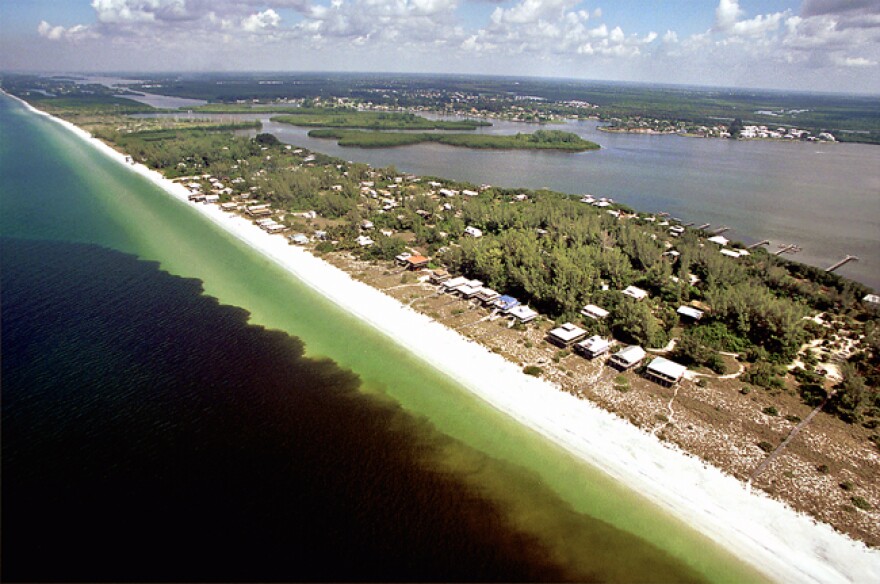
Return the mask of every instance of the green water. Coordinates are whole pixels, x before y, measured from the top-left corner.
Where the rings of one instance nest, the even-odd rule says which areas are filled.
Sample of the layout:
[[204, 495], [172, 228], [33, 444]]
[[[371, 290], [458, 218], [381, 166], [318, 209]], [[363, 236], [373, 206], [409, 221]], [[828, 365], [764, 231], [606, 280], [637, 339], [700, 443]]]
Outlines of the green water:
[[[250, 311], [252, 322], [285, 331], [305, 341], [307, 355], [328, 358], [360, 375], [365, 392], [399, 403], [409, 414], [425, 421], [424, 426], [454, 439], [439, 459], [429, 461], [434, 467], [454, 473], [505, 506], [512, 522], [543, 539], [560, 562], [577, 566], [583, 545], [596, 543], [575, 533], [577, 515], [585, 514], [638, 537], [682, 563], [681, 577], [686, 579], [692, 570], [712, 582], [743, 582], [763, 579], [753, 569], [631, 491], [498, 412], [373, 329], [346, 314], [275, 265], [136, 174], [99, 153], [56, 124], [28, 112], [4, 96], [0, 100], [0, 169], [4, 185], [0, 191], [0, 234], [14, 237], [95, 243], [155, 261], [172, 274], [201, 279], [207, 294]], [[609, 567], [620, 561], [613, 547], [607, 550]], [[616, 579], [626, 579], [629, 567], [621, 565]], [[511, 468], [518, 476], [511, 482]]]

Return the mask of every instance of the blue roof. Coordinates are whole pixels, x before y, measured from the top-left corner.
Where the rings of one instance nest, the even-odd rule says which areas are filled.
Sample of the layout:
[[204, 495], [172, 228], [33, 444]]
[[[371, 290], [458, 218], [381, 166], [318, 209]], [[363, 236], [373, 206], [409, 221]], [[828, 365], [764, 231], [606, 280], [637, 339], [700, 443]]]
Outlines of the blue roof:
[[509, 309], [516, 306], [520, 304], [518, 300], [512, 297], [507, 295], [503, 295], [498, 299], [498, 303], [499, 303], [504, 307]]

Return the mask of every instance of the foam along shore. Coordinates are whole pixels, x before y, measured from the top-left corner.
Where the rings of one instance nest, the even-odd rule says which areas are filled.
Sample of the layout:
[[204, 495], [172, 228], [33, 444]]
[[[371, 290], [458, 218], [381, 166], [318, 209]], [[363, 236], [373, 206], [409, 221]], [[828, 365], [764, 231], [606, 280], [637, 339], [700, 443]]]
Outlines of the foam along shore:
[[[413, 310], [298, 247], [289, 245], [284, 237], [270, 235], [247, 220], [221, 211], [217, 206], [197, 204], [193, 208], [237, 238], [246, 243], [345, 310], [368, 323], [499, 410], [566, 449], [585, 462], [600, 469], [668, 511], [775, 580], [787, 582], [880, 582], [880, 553], [760, 492], [750, 492], [743, 482], [660, 440], [618, 417], [558, 389], [550, 383], [523, 374], [516, 365], [424, 315]], [[173, 197], [187, 202], [188, 189], [131, 160], [71, 123], [46, 114], [21, 101], [31, 111], [49, 117], [118, 162], [153, 182]], [[357, 296], [357, 304], [347, 301]]]

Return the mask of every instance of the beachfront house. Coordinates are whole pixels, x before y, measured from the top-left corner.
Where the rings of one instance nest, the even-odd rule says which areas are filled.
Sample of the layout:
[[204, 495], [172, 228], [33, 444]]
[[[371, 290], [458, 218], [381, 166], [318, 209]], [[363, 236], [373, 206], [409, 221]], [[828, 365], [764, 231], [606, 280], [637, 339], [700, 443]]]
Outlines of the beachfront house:
[[677, 363], [662, 357], [657, 357], [650, 362], [645, 371], [645, 376], [651, 380], [664, 386], [669, 387], [679, 382], [684, 375], [687, 368], [683, 365]]
[[498, 309], [502, 312], [508, 312], [521, 303], [515, 298], [508, 295], [503, 295], [493, 303], [494, 307]]
[[707, 238], [707, 241], [720, 245], [722, 247], [728, 245], [730, 240], [725, 237], [720, 235], [718, 235]]
[[698, 321], [704, 316], [704, 312], [695, 308], [688, 306], [683, 305], [679, 307], [676, 312], [685, 319], [688, 319], [694, 322]]
[[356, 240], [357, 244], [362, 247], [366, 247], [370, 246], [374, 243], [372, 239], [370, 237], [366, 236], [359, 236]]
[[622, 371], [628, 370], [636, 366], [644, 360], [646, 353], [644, 349], [637, 345], [631, 345], [622, 349], [610, 357], [609, 364]]
[[587, 304], [580, 312], [580, 314], [588, 318], [596, 320], [600, 320], [604, 319], [609, 315], [609, 311], [597, 306], [592, 304]]
[[246, 212], [252, 216], [262, 216], [271, 215], [272, 212], [270, 208], [270, 204], [260, 204], [256, 205], [251, 205], [246, 207]]
[[608, 352], [611, 346], [611, 344], [609, 340], [597, 335], [595, 335], [579, 342], [574, 347], [574, 351], [579, 354], [590, 359], [594, 358]]
[[563, 348], [566, 348], [586, 337], [587, 331], [571, 323], [566, 323], [548, 332], [547, 340], [552, 343]]
[[526, 323], [535, 319], [539, 316], [538, 313], [527, 306], [523, 305], [518, 305], [507, 311], [507, 314], [515, 318], [521, 323]]
[[296, 245], [305, 245], [309, 243], [309, 240], [307, 236], [301, 233], [297, 233], [289, 236], [288, 238], [290, 242]]
[[489, 288], [483, 287], [480, 292], [477, 293], [476, 298], [482, 303], [487, 306], [499, 299], [501, 295], [497, 292]]
[[467, 226], [464, 231], [464, 234], [469, 237], [478, 238], [482, 237], [482, 231], [479, 229], [471, 226]]
[[444, 281], [441, 285], [441, 290], [444, 292], [451, 293], [455, 292], [458, 287], [467, 283], [469, 281], [466, 277], [458, 276], [460, 277], [451, 278]]
[[447, 270], [441, 268], [432, 271], [431, 275], [429, 280], [431, 284], [438, 285], [450, 279], [450, 275]]
[[622, 291], [623, 294], [636, 300], [640, 301], [648, 297], [648, 292], [640, 288], [633, 286], [629, 286]]
[[462, 297], [466, 299], [470, 299], [478, 295], [482, 290], [482, 282], [477, 280], [473, 280], [469, 282], [458, 287], [456, 291]]
[[406, 259], [405, 263], [407, 270], [411, 270], [413, 271], [422, 269], [426, 267], [429, 262], [429, 258], [421, 255], [412, 255]]

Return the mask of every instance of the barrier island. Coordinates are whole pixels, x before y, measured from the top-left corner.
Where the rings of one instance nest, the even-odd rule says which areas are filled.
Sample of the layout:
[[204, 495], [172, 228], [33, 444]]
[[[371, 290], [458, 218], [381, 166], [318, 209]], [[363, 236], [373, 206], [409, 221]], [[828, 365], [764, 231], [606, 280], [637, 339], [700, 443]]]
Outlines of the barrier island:
[[510, 135], [464, 134], [381, 132], [352, 131], [329, 129], [311, 130], [308, 135], [314, 138], [336, 139], [340, 146], [371, 148], [382, 148], [411, 145], [428, 142], [433, 142], [452, 146], [479, 149], [556, 150], [572, 152], [580, 152], [600, 149], [599, 145], [581, 138], [575, 134], [556, 130], [539, 130], [533, 133]]

